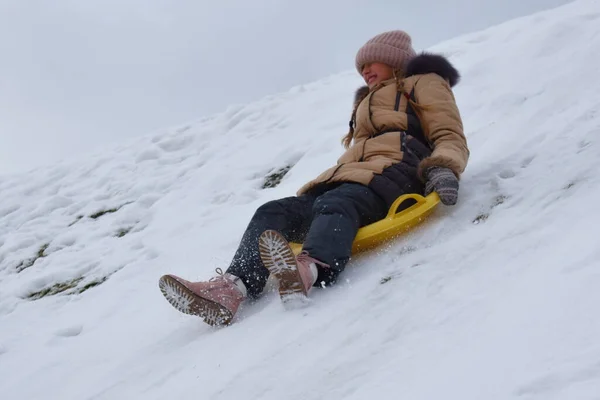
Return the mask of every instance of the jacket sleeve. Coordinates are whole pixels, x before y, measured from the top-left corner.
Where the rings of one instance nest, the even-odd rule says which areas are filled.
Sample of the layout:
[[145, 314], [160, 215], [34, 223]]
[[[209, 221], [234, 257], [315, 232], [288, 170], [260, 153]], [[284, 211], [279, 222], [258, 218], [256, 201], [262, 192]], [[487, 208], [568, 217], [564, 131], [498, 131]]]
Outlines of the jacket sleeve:
[[420, 78], [415, 85], [415, 97], [419, 106], [417, 111], [419, 115], [425, 136], [432, 145], [433, 149], [431, 156], [421, 161], [418, 170], [419, 178], [424, 182], [426, 177], [424, 175], [427, 169], [431, 167], [445, 167], [451, 169], [459, 179], [466, 166], [469, 156], [469, 151], [464, 133], [461, 117], [452, 91], [447, 81], [437, 74], [427, 74]]

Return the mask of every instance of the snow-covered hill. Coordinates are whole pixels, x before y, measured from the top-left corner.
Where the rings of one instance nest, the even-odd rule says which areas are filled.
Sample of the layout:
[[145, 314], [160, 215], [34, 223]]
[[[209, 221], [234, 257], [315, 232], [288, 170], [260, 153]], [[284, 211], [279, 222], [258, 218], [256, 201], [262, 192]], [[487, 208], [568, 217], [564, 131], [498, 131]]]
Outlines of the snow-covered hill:
[[[264, 201], [288, 195], [338, 159], [354, 90], [362, 82], [353, 70], [248, 105], [232, 106], [222, 114], [127, 143], [111, 151], [19, 175], [0, 178], [0, 399], [364, 399], [368, 398], [443, 399], [600, 399], [600, 249], [599, 243], [600, 81], [600, 1], [578, 0], [572, 4], [449, 41], [429, 50], [446, 53], [464, 75], [456, 90], [473, 157], [461, 183], [460, 205], [439, 209], [425, 225], [389, 246], [355, 259], [337, 287], [315, 292], [309, 309], [284, 312], [275, 292], [242, 309], [235, 325], [217, 330], [172, 309], [157, 289], [157, 278], [169, 271], [192, 279], [209, 278], [217, 267], [226, 268], [251, 214]], [[267, 176], [292, 167], [277, 187], [262, 189]]]

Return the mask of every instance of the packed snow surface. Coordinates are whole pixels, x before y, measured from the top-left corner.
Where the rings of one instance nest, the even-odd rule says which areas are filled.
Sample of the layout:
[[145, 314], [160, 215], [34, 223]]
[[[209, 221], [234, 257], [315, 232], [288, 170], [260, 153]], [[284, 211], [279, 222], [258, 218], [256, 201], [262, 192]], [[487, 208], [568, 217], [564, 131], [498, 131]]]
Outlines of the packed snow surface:
[[[464, 76], [456, 91], [472, 155], [461, 182], [460, 201], [456, 207], [440, 207], [425, 224], [388, 246], [353, 259], [338, 286], [313, 292], [310, 307], [285, 312], [271, 282], [263, 298], [242, 308], [234, 324], [219, 330], [174, 310], [161, 296], [156, 283], [161, 274], [174, 273], [190, 279], [208, 279], [217, 267], [226, 268], [253, 210], [268, 200], [293, 195], [301, 185], [335, 162], [342, 151], [339, 140], [347, 127], [353, 92], [362, 82], [353, 70], [246, 105], [235, 105], [218, 115], [126, 143], [110, 152], [102, 152], [19, 175], [0, 177], [0, 398], [5, 399], [303, 399], [540, 399], [600, 399], [600, 210], [600, 78], [600, 1], [583, 0], [452, 40], [428, 50], [446, 54]], [[277, 187], [262, 189], [266, 175], [293, 166]]]

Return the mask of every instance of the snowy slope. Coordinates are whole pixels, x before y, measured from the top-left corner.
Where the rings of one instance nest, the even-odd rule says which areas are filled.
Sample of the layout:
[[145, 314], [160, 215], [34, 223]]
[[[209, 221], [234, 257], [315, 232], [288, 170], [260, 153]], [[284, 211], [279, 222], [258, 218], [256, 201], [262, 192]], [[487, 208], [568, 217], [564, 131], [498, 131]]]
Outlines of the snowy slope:
[[[315, 292], [310, 308], [286, 313], [274, 292], [243, 308], [235, 325], [218, 330], [173, 310], [157, 289], [157, 278], [168, 271], [193, 279], [209, 278], [218, 266], [225, 269], [253, 210], [267, 200], [293, 194], [299, 186], [333, 163], [342, 151], [339, 141], [345, 130], [353, 91], [361, 82], [352, 70], [249, 105], [233, 106], [222, 114], [125, 144], [113, 150], [18, 176], [0, 177], [0, 398], [5, 399], [351, 399], [382, 398], [430, 399], [600, 399], [600, 247], [598, 243], [600, 180], [596, 172], [600, 154], [600, 1], [580, 0], [569, 5], [446, 42], [431, 50], [447, 53], [465, 77], [456, 90], [473, 156], [461, 183], [460, 204], [453, 208], [440, 208], [426, 224], [392, 245], [355, 259], [338, 286]], [[261, 189], [266, 175], [289, 165], [294, 166], [275, 189]]]

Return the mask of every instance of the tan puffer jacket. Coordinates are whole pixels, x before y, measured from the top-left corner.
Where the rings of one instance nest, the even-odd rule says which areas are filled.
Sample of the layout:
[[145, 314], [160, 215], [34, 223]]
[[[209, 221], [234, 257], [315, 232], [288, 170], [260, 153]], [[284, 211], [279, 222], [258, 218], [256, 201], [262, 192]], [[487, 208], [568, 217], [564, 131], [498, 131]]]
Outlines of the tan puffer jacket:
[[[382, 184], [383, 180], [373, 188], [377, 191], [392, 191], [396, 193], [378, 193], [391, 200], [407, 191], [420, 192], [420, 185], [425, 179], [424, 172], [430, 167], [437, 166], [450, 168], [459, 179], [467, 164], [469, 153], [461, 119], [451, 87], [459, 81], [459, 74], [446, 58], [438, 55], [422, 54], [410, 61], [403, 84], [403, 93], [398, 94], [398, 86], [395, 79], [382, 82], [371, 90], [362, 87], [359, 91], [366, 94], [363, 99], [358, 93], [360, 103], [356, 111], [354, 136], [352, 144], [340, 158], [337, 163], [300, 189], [299, 196], [325, 184], [339, 182], [354, 182], [369, 186], [373, 186], [373, 178], [378, 177], [393, 181]], [[417, 103], [416, 107], [410, 106], [409, 97]], [[391, 168], [402, 172], [398, 174], [385, 170]], [[410, 184], [401, 181], [410, 181], [413, 174], [414, 181]]]

